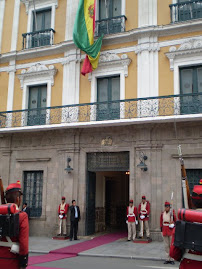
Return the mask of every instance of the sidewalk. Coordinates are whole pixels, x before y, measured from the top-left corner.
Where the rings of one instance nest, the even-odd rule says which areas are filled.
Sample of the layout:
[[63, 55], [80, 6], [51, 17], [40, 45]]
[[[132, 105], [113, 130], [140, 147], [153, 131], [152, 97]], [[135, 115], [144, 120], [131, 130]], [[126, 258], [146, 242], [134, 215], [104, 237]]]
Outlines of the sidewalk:
[[[163, 242], [152, 242], [148, 244], [135, 243], [126, 241], [128, 239], [124, 238], [116, 241], [112, 243], [107, 244], [85, 251], [79, 253], [78, 256], [101, 257], [109, 257], [120, 258], [133, 259], [156, 260], [165, 260], [165, 254]], [[78, 243], [86, 241], [92, 239], [88, 238], [82, 239], [78, 241], [74, 241], [64, 240], [65, 241], [57, 240], [52, 240], [51, 238], [43, 237], [30, 237], [29, 248], [29, 252], [33, 254], [35, 253], [42, 254], [49, 253], [49, 251], [69, 246], [74, 245]]]

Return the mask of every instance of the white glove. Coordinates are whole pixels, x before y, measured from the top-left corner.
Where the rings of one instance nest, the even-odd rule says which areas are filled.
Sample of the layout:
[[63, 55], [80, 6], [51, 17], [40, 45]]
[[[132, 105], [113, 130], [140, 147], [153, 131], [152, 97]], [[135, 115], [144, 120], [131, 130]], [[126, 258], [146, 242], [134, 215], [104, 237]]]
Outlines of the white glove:
[[128, 220], [126, 220], [126, 224], [128, 224]]
[[141, 215], [140, 218], [143, 219], [146, 217], [143, 215]]
[[173, 223], [169, 225], [169, 228], [174, 228], [175, 225]]
[[59, 215], [59, 218], [62, 219], [63, 217], [63, 215]]
[[136, 219], [136, 225], [138, 225], [138, 221]]

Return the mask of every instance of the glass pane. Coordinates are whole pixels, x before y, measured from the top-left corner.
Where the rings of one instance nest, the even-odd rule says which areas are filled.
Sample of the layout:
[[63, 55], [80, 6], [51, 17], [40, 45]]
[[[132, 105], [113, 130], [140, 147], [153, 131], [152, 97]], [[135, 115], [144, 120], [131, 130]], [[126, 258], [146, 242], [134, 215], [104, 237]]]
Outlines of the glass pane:
[[98, 102], [108, 101], [108, 79], [106, 78], [104, 79], [99, 79], [97, 80], [98, 92]]
[[108, 18], [108, 14], [107, 5], [108, 0], [100, 0], [99, 11], [99, 19], [101, 20], [107, 18]]
[[197, 70], [198, 84], [198, 92], [202, 93], [202, 68], [198, 68]]
[[188, 2], [191, 0], [178, 0], [179, 3]]
[[112, 9], [112, 17], [114, 17], [122, 15], [121, 12], [121, 0], [113, 0]]
[[29, 93], [29, 109], [32, 109], [37, 108], [38, 94], [38, 88], [36, 87], [32, 88], [30, 88]]
[[193, 70], [191, 69], [186, 69], [181, 71], [181, 93], [184, 94], [192, 93], [193, 83]]
[[51, 10], [44, 12], [44, 29], [48, 29], [51, 28]]
[[114, 77], [116, 78], [112, 78], [112, 91], [111, 96], [112, 100], [111, 98], [112, 102], [114, 100], [120, 100], [120, 77]]
[[47, 105], [47, 87], [46, 86], [42, 86], [41, 89], [41, 102], [40, 107], [46, 107]]
[[[37, 25], [34, 25], [34, 30], [42, 30], [43, 28], [43, 22], [42, 13], [36, 13], [36, 15]], [[34, 17], [34, 23], [35, 21], [35, 15]]]

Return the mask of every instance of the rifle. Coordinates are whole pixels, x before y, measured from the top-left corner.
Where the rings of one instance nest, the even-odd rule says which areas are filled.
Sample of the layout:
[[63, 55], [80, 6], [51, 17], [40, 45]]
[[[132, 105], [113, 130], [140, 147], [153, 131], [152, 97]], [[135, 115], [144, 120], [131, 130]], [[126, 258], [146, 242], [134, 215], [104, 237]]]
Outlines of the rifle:
[[171, 201], [170, 212], [171, 222], [173, 222], [173, 191], [171, 194]]
[[192, 208], [192, 203], [191, 199], [189, 186], [187, 176], [185, 167], [183, 158], [182, 157], [181, 145], [179, 145], [178, 148], [179, 159], [181, 164], [181, 171], [182, 181], [182, 185], [184, 201], [184, 205], [186, 209], [191, 208]]
[[4, 192], [3, 183], [1, 176], [0, 177], [0, 186], [1, 200], [1, 204], [6, 204]]

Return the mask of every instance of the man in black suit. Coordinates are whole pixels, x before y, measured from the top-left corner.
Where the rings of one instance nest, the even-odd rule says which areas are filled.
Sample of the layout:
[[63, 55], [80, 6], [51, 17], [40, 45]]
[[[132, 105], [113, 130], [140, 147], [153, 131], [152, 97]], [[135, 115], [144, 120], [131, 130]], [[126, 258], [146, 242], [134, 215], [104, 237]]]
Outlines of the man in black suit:
[[78, 206], [76, 205], [76, 201], [74, 200], [72, 200], [72, 206], [70, 206], [70, 220], [71, 224], [70, 231], [70, 240], [71, 242], [74, 234], [74, 240], [78, 240], [77, 237], [78, 227], [78, 223], [80, 219], [80, 210]]
[[30, 209], [27, 205], [27, 203], [25, 203], [24, 202], [22, 211], [27, 213], [28, 217], [29, 220], [30, 216]]

